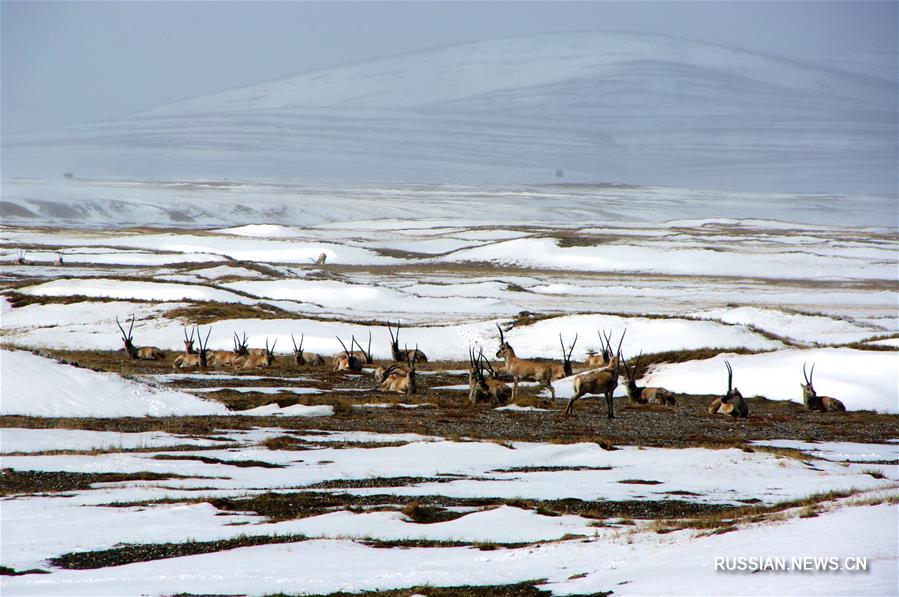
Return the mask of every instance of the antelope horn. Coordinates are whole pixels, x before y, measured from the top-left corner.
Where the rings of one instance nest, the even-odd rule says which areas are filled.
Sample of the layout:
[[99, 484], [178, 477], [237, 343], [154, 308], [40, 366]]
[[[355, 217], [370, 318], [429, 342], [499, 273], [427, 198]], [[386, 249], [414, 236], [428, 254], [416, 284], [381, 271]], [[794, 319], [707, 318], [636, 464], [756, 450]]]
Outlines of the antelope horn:
[[301, 332], [301, 340], [299, 348], [299, 349], [301, 353], [303, 349], [304, 337], [304, 333]]
[[393, 334], [390, 322], [388, 320], [387, 324], [387, 328], [390, 335], [392, 345], [396, 343], [395, 338]]
[[728, 395], [731, 394], [732, 390], [732, 377], [733, 375], [732, 368], [728, 361], [725, 361], [725, 364], [728, 371]]
[[619, 355], [621, 354], [621, 348], [623, 341], [624, 337], [626, 334], [626, 329], [625, 329], [621, 336], [616, 354]]
[[272, 355], [276, 346], [277, 342], [277, 337], [273, 342], [270, 350], [268, 351], [269, 355]]
[[501, 328], [499, 323], [497, 323], [496, 326], [498, 330], [499, 331], [501, 344], [504, 343], [504, 334], [502, 329]]
[[116, 323], [122, 333], [123, 339], [127, 339], [127, 336], [117, 317], [116, 318]]
[[345, 353], [348, 357], [350, 354], [342, 340], [338, 337], [340, 336], [336, 336], [337, 338], [344, 350], [344, 355]]
[[131, 316], [131, 324], [129, 328], [128, 336], [129, 340], [132, 338], [132, 332], [135, 321], [135, 318], [133, 313]]
[[807, 363], [803, 363], [803, 373], [806, 384], [806, 385], [810, 385], [809, 379], [806, 371], [806, 367]]
[[815, 365], [815, 363], [813, 363], [809, 374], [809, 386], [813, 385], [813, 377]]
[[300, 349], [298, 348], [294, 338], [293, 334], [290, 334], [292, 342], [294, 348], [294, 352], [300, 352]]
[[567, 356], [566, 361], [570, 361], [571, 359], [571, 355], [577, 342], [578, 338], [578, 334], [576, 332], [576, 336], [571, 346], [570, 344], [568, 355]]

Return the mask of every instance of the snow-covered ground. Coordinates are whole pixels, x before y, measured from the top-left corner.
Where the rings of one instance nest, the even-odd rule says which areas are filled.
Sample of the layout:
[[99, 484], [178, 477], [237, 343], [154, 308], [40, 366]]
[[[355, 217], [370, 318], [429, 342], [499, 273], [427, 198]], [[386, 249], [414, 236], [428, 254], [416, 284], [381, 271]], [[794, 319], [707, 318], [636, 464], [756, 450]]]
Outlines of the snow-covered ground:
[[[737, 582], [713, 570], [714, 555], [869, 557], [865, 586], [891, 589], [896, 565], [896, 507], [862, 505], [863, 498], [895, 494], [899, 472], [895, 465], [874, 465], [885, 478], [869, 475], [872, 465], [832, 463], [829, 455], [884, 453], [884, 446], [841, 443], [806, 445], [811, 463], [762, 451], [692, 449], [624, 448], [609, 452], [594, 444], [559, 445], [517, 442], [510, 448], [489, 442], [449, 442], [415, 435], [347, 434], [292, 436], [308, 440], [397, 442], [397, 446], [326, 448], [303, 452], [263, 449], [254, 443], [284, 434], [275, 428], [215, 432], [216, 441], [241, 447], [224, 450], [179, 451], [168, 454], [208, 458], [211, 462], [157, 459], [166, 449], [152, 450], [152, 442], [184, 444], [183, 438], [122, 433], [116, 444], [92, 431], [10, 430], [11, 447], [26, 441], [45, 450], [105, 448], [114, 452], [5, 456], [3, 466], [22, 471], [138, 472], [175, 473], [192, 477], [155, 482], [106, 483], [59, 497], [36, 495], [3, 500], [1, 511], [0, 561], [13, 569], [48, 568], [51, 574], [3, 578], [3, 594], [119, 594], [222, 591], [224, 587], [254, 595], [280, 591], [318, 591], [399, 588], [412, 585], [503, 584], [546, 577], [553, 593], [608, 590], [626, 581], [627, 591], [696, 594], [709, 589], [708, 582]], [[658, 535], [650, 524], [623, 526], [610, 519], [601, 526], [577, 515], [551, 516], [511, 506], [460, 509], [464, 516], [446, 522], [419, 524], [397, 511], [353, 513], [341, 509], [296, 520], [272, 521], [251, 513], [218, 510], [202, 498], [249, 496], [269, 489], [284, 490], [327, 480], [359, 479], [360, 488], [341, 490], [361, 494], [480, 496], [538, 499], [569, 497], [591, 500], [666, 500], [673, 489], [692, 492], [690, 499], [710, 503], [731, 503], [751, 497], [767, 504], [836, 489], [865, 491], [858, 499], [825, 504], [817, 518], [796, 518], [796, 511], [779, 521], [747, 524], [721, 536], [690, 530]], [[304, 535], [306, 541], [153, 561], [91, 571], [62, 570], [48, 565], [47, 559], [67, 553], [113, 548], [123, 543], [173, 543], [268, 535]], [[462, 547], [375, 549], [358, 542], [369, 539], [388, 541], [416, 539], [478, 543], [539, 542], [529, 547], [480, 551]], [[830, 594], [851, 593], [846, 574], [825, 577], [804, 574], [800, 595], [824, 591]], [[782, 587], [780, 576], [740, 576], [739, 594], [769, 593]], [[368, 488], [362, 486], [366, 477], [443, 477], [443, 482]], [[285, 468], [235, 467], [218, 461], [265, 460]], [[663, 589], [656, 577], [669, 567], [678, 583]], [[339, 573], [326, 563], [351, 556], [354, 565]], [[110, 507], [109, 503], [167, 499], [149, 506]], [[296, 557], [303, 557], [303, 571], [294, 573]], [[114, 453], [132, 447], [146, 451]]]
[[733, 383], [745, 397], [763, 396], [769, 399], [802, 402], [803, 364], [808, 364], [807, 371], [815, 364], [814, 387], [819, 396], [830, 396], [841, 400], [849, 411], [865, 409], [888, 413], [899, 413], [899, 354], [891, 351], [865, 351], [840, 348], [835, 349], [785, 350], [771, 353], [751, 355], [721, 354], [711, 359], [681, 363], [660, 365], [642, 380], [644, 385], [665, 387], [671, 391], [698, 394], [720, 394], [727, 390], [727, 374], [724, 361], [729, 361], [733, 369]]

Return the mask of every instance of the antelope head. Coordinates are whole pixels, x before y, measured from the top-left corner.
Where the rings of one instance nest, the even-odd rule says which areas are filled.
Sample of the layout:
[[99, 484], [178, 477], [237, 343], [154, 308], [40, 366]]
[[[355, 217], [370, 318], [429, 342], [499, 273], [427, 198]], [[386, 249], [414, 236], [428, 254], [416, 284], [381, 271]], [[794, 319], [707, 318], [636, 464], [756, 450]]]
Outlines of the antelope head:
[[191, 354], [195, 353], [194, 345], [194, 334], [196, 330], [192, 329], [189, 337], [188, 338], [187, 327], [185, 326], [183, 327], [184, 341], [183, 339], [184, 346], [184, 350], [185, 354]]
[[807, 403], [817, 397], [816, 392], [813, 386], [813, 376], [815, 364], [813, 363], [809, 374], [806, 374], [806, 362], [803, 365], [803, 373], [806, 383], [801, 385], [803, 393], [804, 402]]
[[266, 337], [265, 344], [265, 357], [267, 366], [271, 366], [274, 359], [274, 351], [277, 341], [277, 337], [269, 349], [268, 343], [268, 339]]
[[195, 327], [197, 341], [199, 345], [198, 358], [199, 365], [202, 369], [207, 367], [207, 348], [208, 342], [211, 332], [211, 326], [208, 330], [205, 340], [201, 340], [202, 336], [197, 325]]
[[132, 314], [131, 324], [127, 333], [125, 331], [116, 317], [116, 323], [122, 335], [122, 339], [126, 352], [130, 358], [135, 359], [137, 358], [137, 352], [132, 341], [133, 338], [132, 333], [134, 322], [134, 318]]
[[728, 361], [725, 361], [725, 365], [727, 369], [728, 373], [728, 387], [727, 394], [723, 397], [722, 402], [726, 403], [730, 402], [736, 398], [743, 398], [737, 387], [733, 387], [733, 373], [732, 368]]
[[242, 340], [235, 331], [234, 336], [234, 354], [240, 356], [245, 356], [249, 354], [247, 334], [244, 331], [243, 334]]
[[499, 332], [499, 348], [495, 355], [496, 358], [502, 358], [504, 359], [508, 356], [514, 356], [514, 351], [509, 343], [505, 340], [503, 331], [500, 325], [497, 322], [496, 326]]
[[293, 345], [294, 356], [296, 364], [303, 365], [305, 364], [305, 359], [303, 353], [303, 348], [304, 334], [301, 333], [301, 341], [298, 347], [294, 337], [291, 333], [291, 338]]

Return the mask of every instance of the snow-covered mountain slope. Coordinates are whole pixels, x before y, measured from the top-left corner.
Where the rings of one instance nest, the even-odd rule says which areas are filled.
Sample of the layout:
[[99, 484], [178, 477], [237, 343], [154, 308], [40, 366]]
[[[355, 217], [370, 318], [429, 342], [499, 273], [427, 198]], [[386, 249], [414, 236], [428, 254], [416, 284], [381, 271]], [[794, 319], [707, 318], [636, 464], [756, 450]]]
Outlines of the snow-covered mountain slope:
[[701, 42], [632, 33], [576, 33], [542, 35], [493, 40], [331, 68], [164, 105], [123, 120], [4, 138], [4, 170], [15, 176], [75, 171], [84, 175], [277, 177], [316, 179], [464, 182], [528, 182], [554, 180], [558, 169], [567, 181], [615, 180], [642, 183], [760, 190], [893, 191], [896, 177], [895, 81], [809, 63], [802, 63]]

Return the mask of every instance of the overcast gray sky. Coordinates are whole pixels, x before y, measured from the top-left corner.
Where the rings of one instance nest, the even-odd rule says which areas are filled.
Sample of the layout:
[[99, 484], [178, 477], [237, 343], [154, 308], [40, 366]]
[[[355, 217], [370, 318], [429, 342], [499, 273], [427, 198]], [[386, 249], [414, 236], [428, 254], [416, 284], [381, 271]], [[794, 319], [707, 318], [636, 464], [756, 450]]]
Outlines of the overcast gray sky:
[[475, 2], [337, 3], [293, 2], [27, 2], [4, 0], [0, 4], [0, 65], [1, 125], [6, 133], [119, 117], [170, 101], [347, 62], [365, 60], [439, 46], [521, 34], [582, 30], [623, 30], [669, 34], [802, 59], [837, 51], [897, 53], [897, 2], [881, 2]]

